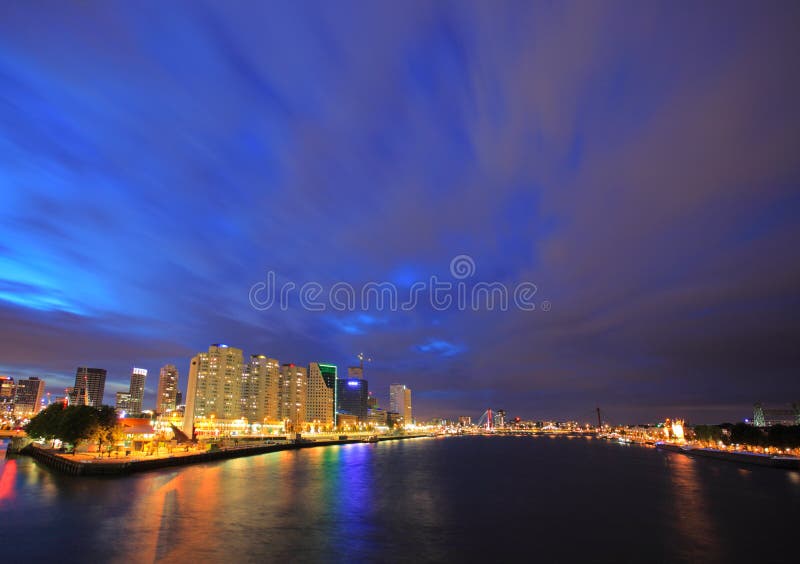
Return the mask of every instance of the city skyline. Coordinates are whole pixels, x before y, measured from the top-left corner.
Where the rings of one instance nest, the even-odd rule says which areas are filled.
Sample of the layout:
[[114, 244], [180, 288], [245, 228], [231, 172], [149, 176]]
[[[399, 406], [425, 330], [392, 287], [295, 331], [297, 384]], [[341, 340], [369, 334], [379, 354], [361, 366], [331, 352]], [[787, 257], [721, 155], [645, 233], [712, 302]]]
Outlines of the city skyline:
[[[800, 76], [795, 67], [797, 6], [703, 3], [681, 11], [660, 3], [489, 4], [464, 2], [456, 8], [429, 3], [360, 5], [356, 13], [323, 3], [237, 10], [231, 7], [51, 5], [44, 13], [18, 2], [8, 6], [0, 23], [0, 136], [3, 140], [0, 204], [0, 373], [21, 380], [39, 376], [52, 394], [74, 385], [76, 366], [105, 368], [105, 404], [127, 390], [132, 365], [158, 375], [161, 366], [174, 365], [187, 383], [192, 355], [218, 341], [304, 366], [321, 359], [345, 369], [365, 350], [370, 390], [402, 381], [414, 391], [416, 417], [477, 415], [488, 407], [545, 419], [585, 419], [599, 405], [618, 422], [656, 421], [677, 414], [697, 422], [737, 421], [749, 415], [755, 402], [778, 406], [799, 400], [796, 304], [800, 301], [797, 148], [800, 144]], [[389, 283], [403, 299], [432, 278], [451, 283], [494, 284], [508, 292], [509, 308], [440, 307], [428, 298], [409, 308], [331, 307], [330, 288]], [[262, 308], [250, 291], [272, 274], [279, 288], [293, 287], [286, 307]], [[313, 296], [298, 291], [324, 287], [325, 311], [306, 307]], [[157, 380], [147, 379], [143, 404], [154, 406]], [[514, 300], [521, 287], [537, 308], [530, 312]]]

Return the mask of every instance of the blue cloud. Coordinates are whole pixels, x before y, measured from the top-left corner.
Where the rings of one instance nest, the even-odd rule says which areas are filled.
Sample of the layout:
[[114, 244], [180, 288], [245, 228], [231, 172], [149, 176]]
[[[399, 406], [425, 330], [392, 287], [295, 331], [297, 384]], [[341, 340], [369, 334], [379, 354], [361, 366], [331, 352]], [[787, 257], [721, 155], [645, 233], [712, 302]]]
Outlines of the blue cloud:
[[457, 344], [442, 340], [438, 340], [434, 339], [429, 341], [425, 344], [415, 346], [416, 350], [427, 353], [434, 353], [446, 357], [454, 356], [466, 352], [467, 349], [465, 345]]

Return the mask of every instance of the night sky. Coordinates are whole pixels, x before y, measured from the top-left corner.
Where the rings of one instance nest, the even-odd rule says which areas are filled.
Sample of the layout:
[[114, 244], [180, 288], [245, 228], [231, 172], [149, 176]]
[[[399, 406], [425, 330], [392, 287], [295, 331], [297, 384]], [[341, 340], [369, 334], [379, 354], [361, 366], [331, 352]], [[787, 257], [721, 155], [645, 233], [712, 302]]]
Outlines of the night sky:
[[[384, 407], [392, 381], [412, 387], [416, 417], [479, 415], [489, 406], [525, 418], [590, 420], [597, 404], [612, 422], [634, 422], [681, 416], [697, 423], [749, 418], [755, 400], [783, 407], [800, 399], [800, 8], [798, 2], [422, 2], [6, 2], [0, 6], [0, 375], [43, 377], [54, 394], [71, 384], [78, 364], [108, 368], [107, 401], [126, 386], [131, 365], [150, 369], [145, 407], [151, 407], [160, 365], [176, 363], [184, 390], [191, 356], [218, 341], [290, 362], [329, 361], [345, 368], [360, 350], [373, 357], [365, 372]], [[248, 299], [250, 288], [272, 270], [280, 281], [353, 284], [389, 280], [402, 290], [433, 275], [450, 281], [450, 260], [463, 253], [474, 259], [474, 282], [536, 283], [535, 311], [440, 311], [427, 304], [408, 311], [308, 312], [294, 299], [287, 309], [254, 310]]]

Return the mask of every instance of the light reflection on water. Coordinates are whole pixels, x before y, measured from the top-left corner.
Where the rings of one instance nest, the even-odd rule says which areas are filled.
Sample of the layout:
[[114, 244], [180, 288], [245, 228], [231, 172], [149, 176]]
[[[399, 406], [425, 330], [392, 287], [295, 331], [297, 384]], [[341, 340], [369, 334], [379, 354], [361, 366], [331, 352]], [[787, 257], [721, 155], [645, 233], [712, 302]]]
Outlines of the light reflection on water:
[[722, 543], [716, 530], [708, 508], [707, 495], [704, 482], [698, 474], [697, 465], [705, 462], [683, 455], [669, 457], [670, 475], [675, 506], [674, 511], [676, 518], [673, 525], [678, 534], [682, 537], [681, 543], [686, 549], [684, 556], [688, 558], [695, 555], [702, 555], [704, 562], [715, 562], [723, 560], [720, 551]]
[[[741, 473], [737, 464], [693, 459], [677, 454], [594, 441], [467, 437], [339, 446], [290, 451], [112, 479], [72, 478], [52, 473], [27, 458], [0, 461], [0, 512], [17, 542], [5, 545], [9, 561], [43, 559], [57, 552], [60, 562], [96, 560], [124, 562], [187, 561], [207, 562], [320, 561], [473, 561], [488, 553], [495, 560], [613, 560], [617, 561], [734, 560], [780, 561], [790, 554], [790, 528], [800, 500], [799, 474], [752, 467]], [[759, 520], [741, 518], [759, 513]]]

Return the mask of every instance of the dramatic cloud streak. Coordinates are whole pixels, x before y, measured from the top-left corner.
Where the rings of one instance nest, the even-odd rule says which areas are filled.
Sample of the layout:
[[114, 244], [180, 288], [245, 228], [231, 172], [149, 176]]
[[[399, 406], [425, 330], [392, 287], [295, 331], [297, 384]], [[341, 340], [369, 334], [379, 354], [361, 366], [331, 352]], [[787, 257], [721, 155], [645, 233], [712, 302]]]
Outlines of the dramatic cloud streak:
[[[175, 362], [185, 377], [191, 353], [219, 341], [298, 363], [324, 359], [347, 366], [362, 349], [375, 357], [368, 369], [372, 388], [384, 395], [391, 380], [413, 387], [421, 415], [478, 414], [489, 405], [530, 417], [586, 417], [597, 403], [619, 420], [680, 414], [700, 419], [742, 418], [755, 400], [783, 404], [800, 398], [798, 381], [800, 198], [800, 70], [796, 61], [800, 12], [794, 2], [741, 6], [720, 2], [678, 8], [668, 3], [307, 3], [283, 6], [200, 3], [133, 5], [90, 3], [38, 7], [20, 3], [5, 5], [0, 32], [0, 369], [9, 375], [46, 374], [55, 388], [68, 384], [77, 363], [108, 367], [113, 381], [123, 382], [133, 362], [156, 372], [161, 363]], [[425, 305], [410, 311], [326, 312], [253, 310], [248, 302], [248, 289], [272, 269], [282, 281], [321, 283], [391, 281], [403, 289], [432, 275], [446, 276], [451, 258], [461, 253], [476, 259], [476, 281], [535, 282], [552, 311], [440, 311]]]

